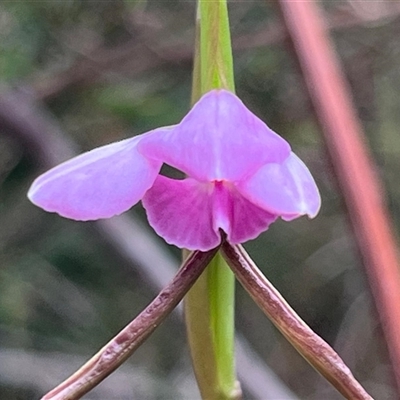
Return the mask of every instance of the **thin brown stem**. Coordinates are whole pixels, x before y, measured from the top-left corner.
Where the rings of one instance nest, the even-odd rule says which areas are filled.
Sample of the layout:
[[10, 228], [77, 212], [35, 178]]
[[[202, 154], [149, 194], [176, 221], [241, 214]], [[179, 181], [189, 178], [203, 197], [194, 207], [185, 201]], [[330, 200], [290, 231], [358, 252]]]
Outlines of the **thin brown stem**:
[[241, 246], [233, 246], [226, 241], [222, 245], [222, 254], [240, 282], [256, 303], [277, 328], [304, 358], [340, 392], [344, 396], [348, 399], [357, 400], [373, 399], [363, 388], [354, 377], [349, 369], [335, 351], [307, 325], [296, 313], [257, 267]]
[[205, 252], [193, 252], [181, 267], [170, 284], [160, 292], [158, 296], [129, 324], [73, 375], [43, 397], [42, 400], [74, 400], [78, 399], [91, 390], [123, 363], [149, 336], [156, 328], [173, 310], [201, 274], [217, 252], [218, 248]]

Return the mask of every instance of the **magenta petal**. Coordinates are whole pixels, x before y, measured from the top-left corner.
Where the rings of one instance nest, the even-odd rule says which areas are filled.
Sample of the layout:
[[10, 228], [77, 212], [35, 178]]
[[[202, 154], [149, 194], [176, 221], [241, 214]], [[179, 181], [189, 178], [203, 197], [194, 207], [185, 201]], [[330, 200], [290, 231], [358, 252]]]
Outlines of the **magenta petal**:
[[101, 218], [107, 218], [121, 213], [127, 210], [140, 200], [153, 183], [161, 166], [161, 162], [147, 159], [137, 151], [137, 146], [142, 136], [107, 145], [90, 151], [63, 163], [37, 178], [32, 185], [28, 193], [29, 199], [35, 204], [47, 211], [56, 212], [62, 216], [78, 220], [93, 220]]
[[157, 178], [153, 186], [145, 195], [142, 201], [147, 213], [148, 221], [155, 231], [169, 243], [179, 247], [194, 250], [206, 251], [215, 247], [220, 243], [220, 235], [213, 229], [212, 218], [212, 195], [213, 185], [210, 183], [200, 183], [192, 179], [178, 180], [173, 180], [160, 175]]
[[280, 215], [284, 220], [291, 220], [301, 215], [308, 214], [311, 218], [316, 216], [320, 208], [321, 202], [319, 191], [310, 172], [303, 162], [293, 153], [292, 153], [283, 164], [268, 164], [259, 169], [252, 177], [239, 183], [237, 187], [240, 192], [253, 203], [274, 214]]
[[290, 147], [287, 142], [269, 128], [245, 107], [241, 100], [232, 93], [224, 90], [214, 90], [203, 96], [195, 105], [179, 125], [167, 132], [149, 136], [140, 143], [139, 149], [143, 154], [153, 157], [181, 170], [197, 180], [205, 181], [220, 180], [237, 181], [253, 173], [268, 162], [282, 162], [290, 155]]
[[152, 188], [148, 190], [142, 201], [147, 213], [148, 221], [155, 231], [169, 243], [186, 249], [206, 251], [217, 246], [220, 242], [219, 230], [222, 229], [227, 235], [230, 242], [234, 244], [241, 243], [254, 238], [267, 229], [278, 217], [254, 205], [240, 194], [231, 184], [224, 182], [201, 183], [193, 179], [175, 180], [162, 176], [158, 176]]
[[242, 243], [255, 238], [261, 233], [268, 229], [269, 225], [277, 219], [278, 217], [253, 204], [239, 193], [233, 185], [225, 182], [217, 182], [216, 185], [213, 198], [213, 211], [214, 229], [217, 230], [220, 228], [224, 230], [227, 235], [229, 241], [233, 244]]

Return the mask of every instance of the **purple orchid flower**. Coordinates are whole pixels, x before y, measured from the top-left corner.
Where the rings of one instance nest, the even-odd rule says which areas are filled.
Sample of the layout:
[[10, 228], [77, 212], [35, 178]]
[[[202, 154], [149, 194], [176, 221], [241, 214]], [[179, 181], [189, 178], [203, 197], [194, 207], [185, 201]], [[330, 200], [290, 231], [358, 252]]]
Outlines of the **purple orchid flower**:
[[[321, 201], [315, 182], [306, 166], [291, 150], [289, 144], [249, 111], [234, 94], [224, 90], [213, 90], [202, 97], [178, 125], [160, 128], [139, 136], [97, 148], [63, 163], [37, 178], [29, 190], [28, 197], [35, 204], [47, 211], [56, 212], [64, 217], [85, 221], [111, 217], [125, 212], [140, 200], [145, 207], [150, 225], [169, 243], [182, 248], [205, 251], [217, 246], [221, 241], [219, 230], [223, 230], [232, 244], [242, 243], [257, 236], [279, 217], [288, 221], [306, 214], [312, 218], [318, 213]], [[159, 174], [163, 162], [184, 172], [188, 178], [181, 180], [174, 180]]]

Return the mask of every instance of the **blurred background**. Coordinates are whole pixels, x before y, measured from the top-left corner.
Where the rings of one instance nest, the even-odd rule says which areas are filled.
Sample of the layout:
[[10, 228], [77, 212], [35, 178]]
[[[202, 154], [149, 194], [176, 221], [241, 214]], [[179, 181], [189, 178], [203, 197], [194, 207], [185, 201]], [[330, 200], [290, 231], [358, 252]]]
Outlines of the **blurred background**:
[[[148, 226], [140, 204], [119, 218], [93, 223], [74, 222], [34, 207], [26, 198], [27, 189], [38, 174], [74, 154], [157, 127], [178, 122], [189, 110], [195, 1], [87, 1], [83, 0], [39, 1], [1, 1], [0, 7], [0, 400], [37, 399], [78, 368], [147, 305], [179, 266], [180, 250], [166, 245]], [[288, 223], [279, 221], [257, 239], [245, 246], [263, 271], [305, 321], [336, 349], [359, 380], [375, 399], [396, 399], [386, 345], [343, 203], [301, 75], [276, 4], [265, 1], [238, 1], [230, 3], [230, 13], [238, 94], [250, 109], [288, 140], [313, 173], [322, 194], [323, 206], [315, 221], [304, 218]], [[400, 224], [400, 134], [400, 8], [397, 2], [327, 1], [320, 2], [328, 18], [330, 30], [353, 92], [355, 103], [386, 192], [386, 199], [396, 229]], [[239, 285], [237, 295], [238, 370], [246, 399], [341, 399], [340, 395], [309, 366], [281, 336]], [[177, 310], [123, 366], [84, 399], [199, 399], [190, 361], [181, 314]]]

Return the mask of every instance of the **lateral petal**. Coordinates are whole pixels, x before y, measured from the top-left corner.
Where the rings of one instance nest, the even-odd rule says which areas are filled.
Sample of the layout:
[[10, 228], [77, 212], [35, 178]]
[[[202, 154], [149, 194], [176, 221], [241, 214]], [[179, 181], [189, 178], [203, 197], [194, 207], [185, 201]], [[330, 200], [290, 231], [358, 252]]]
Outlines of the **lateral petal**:
[[[120, 214], [130, 208], [142, 198], [144, 194], [152, 185], [160, 169], [162, 163], [145, 157], [137, 151], [137, 146], [144, 135], [103, 146], [87, 152], [61, 164], [38, 177], [33, 183], [28, 193], [29, 199], [38, 206], [49, 212], [55, 212], [64, 217], [82, 221], [106, 218]], [[161, 128], [157, 131], [165, 131], [170, 128]], [[147, 133], [152, 135], [156, 131]]]
[[267, 162], [282, 162], [290, 155], [290, 148], [289, 144], [246, 108], [239, 98], [232, 93], [225, 90], [213, 90], [202, 97], [182, 121], [169, 132], [148, 136], [139, 144], [139, 151], [146, 155], [160, 160], [184, 172], [199, 181], [226, 180], [233, 182], [252, 174]]
[[155, 181], [153, 186], [147, 192], [143, 198], [142, 202], [146, 210], [149, 223], [157, 233], [169, 243], [175, 245], [180, 248], [186, 248], [192, 250], [196, 250], [207, 251], [217, 246], [221, 240], [219, 233], [214, 230], [212, 220], [212, 195], [213, 185], [210, 183], [202, 183], [198, 182], [193, 179], [175, 180], [159, 175]]
[[306, 214], [312, 218], [316, 216], [320, 208], [321, 202], [320, 194], [313, 178], [310, 172], [303, 162], [292, 152], [285, 162], [281, 164], [275, 163], [267, 164], [259, 169], [253, 176], [237, 184], [237, 188], [245, 197], [258, 206], [274, 214], [281, 216], [286, 220], [290, 220]]

